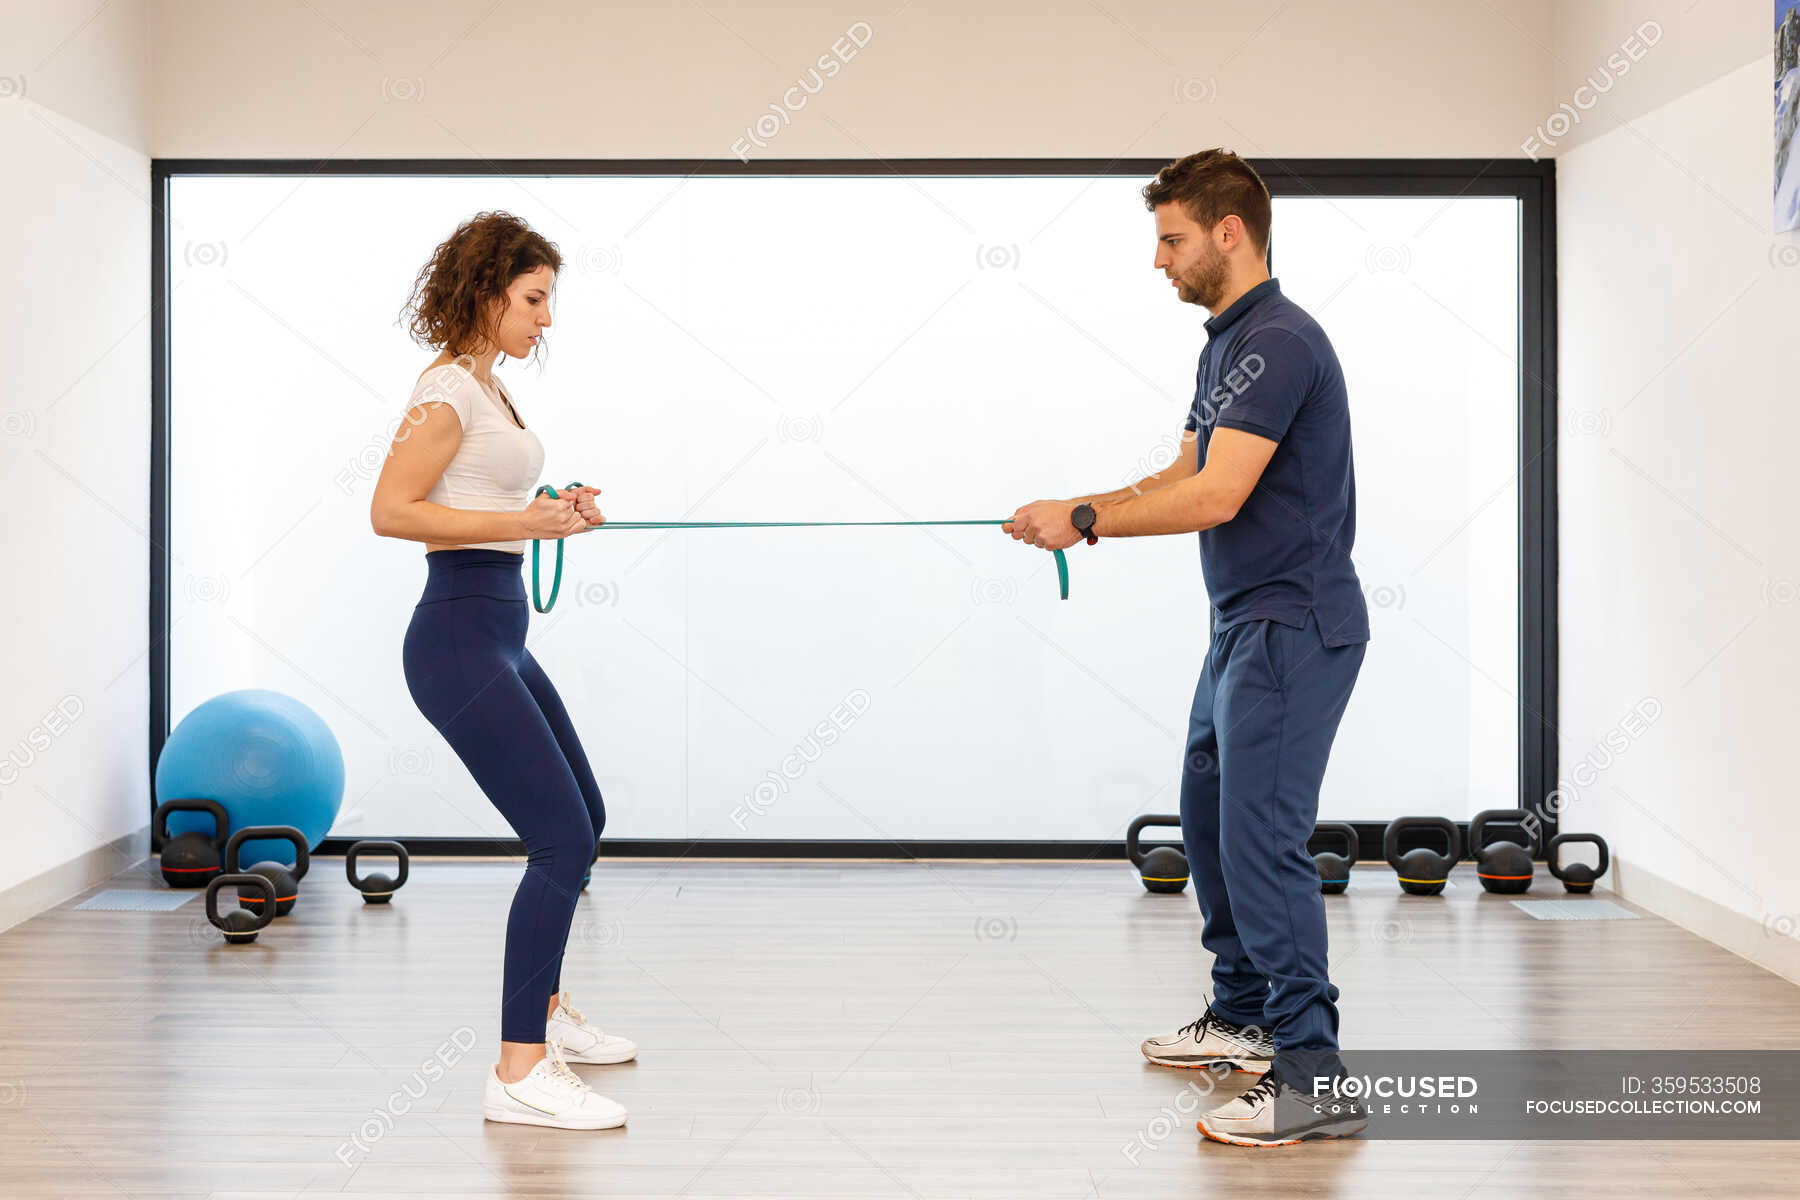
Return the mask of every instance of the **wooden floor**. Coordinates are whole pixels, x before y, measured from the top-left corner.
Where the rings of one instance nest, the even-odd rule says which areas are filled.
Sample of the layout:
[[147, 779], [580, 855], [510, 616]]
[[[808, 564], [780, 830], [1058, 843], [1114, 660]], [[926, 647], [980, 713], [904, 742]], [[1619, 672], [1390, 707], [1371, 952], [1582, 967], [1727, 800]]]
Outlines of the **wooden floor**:
[[[1250, 1151], [1205, 1142], [1189, 1120], [1157, 1120], [1191, 1076], [1148, 1066], [1135, 1048], [1144, 1035], [1170, 1032], [1201, 1012], [1208, 968], [1193, 899], [1147, 896], [1124, 864], [847, 864], [604, 862], [576, 917], [564, 977], [592, 1019], [642, 1044], [637, 1064], [577, 1069], [631, 1112], [626, 1130], [580, 1133], [483, 1123], [479, 1100], [498, 1034], [499, 965], [506, 910], [523, 864], [419, 861], [392, 908], [364, 908], [336, 859], [316, 859], [296, 911], [247, 948], [222, 946], [199, 903], [166, 913], [52, 911], [0, 935], [0, 1196], [23, 1197], [623, 1196], [1342, 1197], [1744, 1197], [1800, 1194], [1793, 1142], [1338, 1142]], [[1345, 1047], [1791, 1048], [1800, 1045], [1800, 991], [1662, 920], [1537, 923], [1464, 877], [1443, 899], [1402, 898], [1385, 869], [1368, 868], [1328, 907]], [[107, 886], [162, 890], [143, 866]], [[440, 1052], [456, 1064], [441, 1076], [420, 1068]], [[1540, 880], [1536, 896], [1560, 899], [1560, 886]]]

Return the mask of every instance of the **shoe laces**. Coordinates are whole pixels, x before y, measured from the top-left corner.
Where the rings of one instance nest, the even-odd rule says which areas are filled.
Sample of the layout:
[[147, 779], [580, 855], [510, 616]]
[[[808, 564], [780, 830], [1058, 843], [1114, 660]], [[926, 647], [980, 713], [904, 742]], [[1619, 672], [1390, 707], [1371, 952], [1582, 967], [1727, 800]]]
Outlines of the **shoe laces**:
[[1203, 1015], [1177, 1031], [1177, 1038], [1193, 1030], [1197, 1036], [1203, 1034], [1208, 1027], [1214, 1027], [1231, 1034], [1252, 1045], [1260, 1052], [1272, 1055], [1276, 1049], [1273, 1040], [1257, 1026], [1241, 1025], [1230, 1021], [1214, 1013], [1209, 1000], [1208, 1006]]
[[553, 1039], [546, 1041], [546, 1061], [550, 1063], [552, 1076], [562, 1081], [578, 1092], [591, 1091], [591, 1086], [576, 1073], [570, 1067], [563, 1056], [560, 1044]]
[[1192, 1031], [1197, 1035], [1202, 1034], [1209, 1026], [1221, 1023], [1221, 1019], [1215, 1016], [1212, 1010], [1209, 996], [1207, 1008], [1200, 1017], [1180, 1028], [1176, 1034], [1177, 1038]]
[[565, 990], [561, 995], [559, 1006], [571, 1021], [577, 1024], [586, 1025], [586, 1018], [574, 1005], [570, 993]]
[[1258, 1104], [1267, 1099], [1273, 1099], [1283, 1085], [1283, 1081], [1275, 1070], [1271, 1069], [1263, 1074], [1256, 1083], [1239, 1095], [1238, 1099], [1253, 1105]]

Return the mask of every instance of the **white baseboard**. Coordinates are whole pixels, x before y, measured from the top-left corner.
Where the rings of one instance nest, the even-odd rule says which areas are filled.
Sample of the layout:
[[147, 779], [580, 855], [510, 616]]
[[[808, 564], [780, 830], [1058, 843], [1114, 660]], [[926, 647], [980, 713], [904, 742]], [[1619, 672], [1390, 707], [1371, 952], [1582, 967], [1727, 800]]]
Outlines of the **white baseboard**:
[[48, 910], [149, 858], [150, 832], [147, 825], [110, 843], [97, 847], [71, 860], [0, 892], [0, 932]]
[[1760, 920], [1717, 903], [1636, 864], [1613, 857], [1610, 876], [1616, 894], [1741, 957], [1792, 982], [1800, 983], [1800, 941], [1787, 932], [1794, 920], [1792, 913], [1781, 919]]

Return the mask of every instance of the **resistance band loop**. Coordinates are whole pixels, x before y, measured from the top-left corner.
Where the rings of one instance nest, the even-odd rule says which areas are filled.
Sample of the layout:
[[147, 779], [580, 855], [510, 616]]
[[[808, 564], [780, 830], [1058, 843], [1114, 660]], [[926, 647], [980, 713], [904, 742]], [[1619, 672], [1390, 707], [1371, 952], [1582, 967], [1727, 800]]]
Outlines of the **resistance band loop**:
[[[782, 522], [664, 522], [660, 521], [618, 522], [609, 521], [584, 532], [613, 530], [738, 529], [762, 528], [883, 527], [962, 526], [1002, 526], [1010, 521], [1011, 517], [1002, 519], [910, 521]], [[554, 574], [548, 601], [542, 600], [540, 592], [540, 541], [534, 538], [532, 546], [532, 582], [533, 606], [538, 613], [549, 613], [558, 596], [562, 571], [564, 539], [556, 539]], [[1065, 552], [1057, 549], [1054, 554], [1057, 571], [1060, 597], [1066, 601], [1069, 594], [1069, 577]], [[558, 490], [548, 485], [541, 485], [535, 494], [557, 498]], [[566, 486], [570, 489], [584, 486], [577, 482]]]

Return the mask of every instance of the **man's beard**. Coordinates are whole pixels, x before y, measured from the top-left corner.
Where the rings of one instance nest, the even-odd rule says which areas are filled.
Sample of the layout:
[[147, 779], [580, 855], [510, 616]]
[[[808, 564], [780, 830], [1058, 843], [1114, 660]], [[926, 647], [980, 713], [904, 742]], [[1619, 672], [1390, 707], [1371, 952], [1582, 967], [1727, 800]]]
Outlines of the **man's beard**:
[[1228, 267], [1224, 255], [1212, 251], [1185, 275], [1179, 277], [1178, 297], [1183, 301], [1213, 310], [1215, 304], [1223, 297], [1228, 277]]

